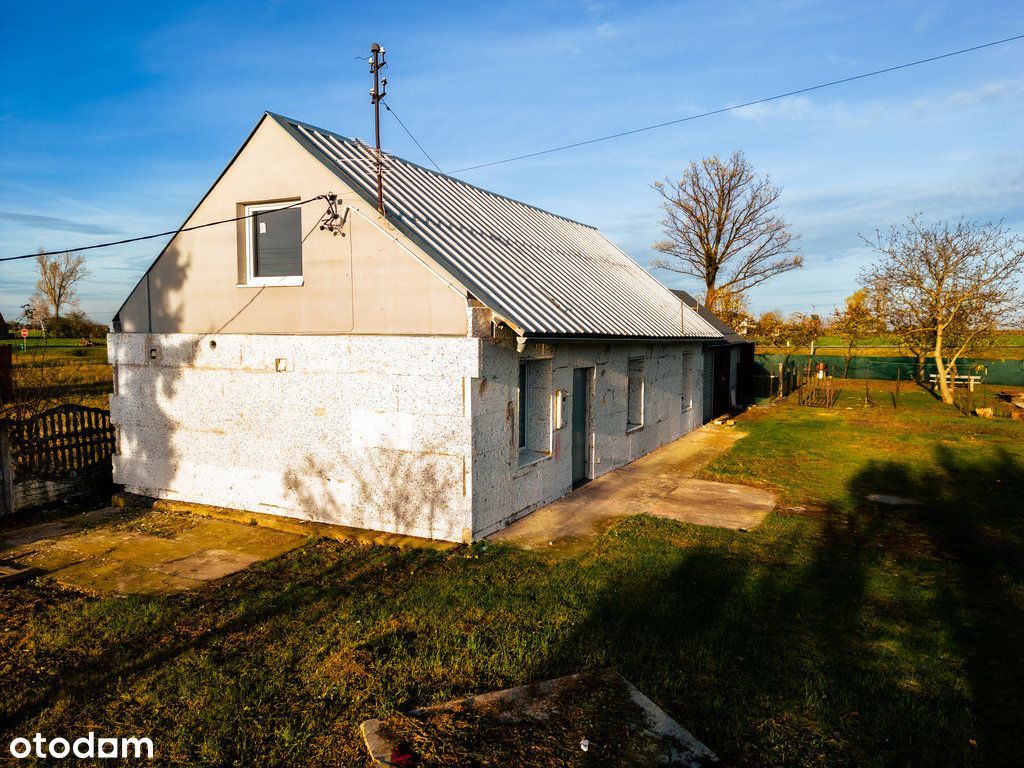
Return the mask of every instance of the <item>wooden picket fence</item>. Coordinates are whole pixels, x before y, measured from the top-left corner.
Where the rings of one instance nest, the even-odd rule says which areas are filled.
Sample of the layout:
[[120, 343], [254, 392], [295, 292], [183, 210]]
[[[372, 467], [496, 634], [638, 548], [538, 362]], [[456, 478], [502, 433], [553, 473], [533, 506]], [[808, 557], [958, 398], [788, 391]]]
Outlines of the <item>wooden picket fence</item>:
[[75, 405], [62, 405], [28, 418], [7, 422], [9, 445], [13, 467], [17, 476], [56, 478], [79, 476], [93, 470], [108, 466], [115, 447], [115, 437], [108, 410]]

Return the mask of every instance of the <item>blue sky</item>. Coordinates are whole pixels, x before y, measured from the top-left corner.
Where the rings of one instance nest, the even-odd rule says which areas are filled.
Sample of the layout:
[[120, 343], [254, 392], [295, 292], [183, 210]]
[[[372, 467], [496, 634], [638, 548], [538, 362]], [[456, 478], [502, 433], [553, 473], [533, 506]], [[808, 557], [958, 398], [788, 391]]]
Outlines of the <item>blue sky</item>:
[[[45, 14], [31, 4], [4, 2], [0, 47], [0, 256], [80, 245], [172, 229], [189, 213], [262, 114], [268, 109], [354, 137], [372, 136], [365, 52], [378, 39], [389, 52], [389, 102], [445, 171], [700, 112], [1024, 32], [1024, 5], [1018, 2], [748, 3], [682, 2], [619, 3], [594, 1], [507, 4], [291, 2], [47, 3]], [[999, 220], [1024, 233], [1024, 45], [1022, 41], [917, 68], [610, 142], [467, 173], [467, 181], [598, 226], [638, 262], [646, 265], [660, 236], [658, 198], [651, 184], [705, 155], [743, 149], [756, 168], [783, 186], [780, 210], [801, 236], [807, 266], [754, 290], [752, 308], [827, 312], [855, 287], [856, 271], [870, 256], [858, 238], [921, 211], [928, 219], [958, 217]], [[82, 307], [96, 319], [107, 321], [163, 244], [152, 242], [89, 252], [93, 277], [81, 289]], [[29, 261], [0, 264], [0, 310], [10, 319], [33, 290]], [[418, 162], [427, 163], [389, 115], [384, 117], [384, 148]], [[688, 284], [662, 272], [659, 277], [673, 286]]]

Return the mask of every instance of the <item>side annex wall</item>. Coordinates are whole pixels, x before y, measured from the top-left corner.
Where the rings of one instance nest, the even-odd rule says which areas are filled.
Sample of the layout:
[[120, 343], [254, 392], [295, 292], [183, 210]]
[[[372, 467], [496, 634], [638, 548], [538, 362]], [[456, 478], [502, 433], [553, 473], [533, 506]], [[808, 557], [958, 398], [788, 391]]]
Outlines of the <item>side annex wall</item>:
[[[474, 538], [479, 538], [572, 491], [572, 429], [571, 425], [573, 369], [592, 368], [590, 429], [590, 476], [597, 477], [626, 464], [702, 425], [703, 356], [700, 342], [643, 342], [530, 344], [522, 355], [513, 348], [484, 342], [480, 378], [473, 383], [471, 398], [473, 417], [473, 480]], [[538, 368], [546, 378], [541, 386], [531, 385], [531, 397], [543, 392], [549, 405], [550, 455], [520, 467], [517, 433], [518, 368], [521, 360], [549, 361]], [[628, 360], [634, 357], [644, 357], [644, 428], [626, 431]], [[565, 427], [554, 429], [554, 393], [560, 390], [567, 392]], [[683, 353], [690, 354], [692, 406], [683, 410]]]

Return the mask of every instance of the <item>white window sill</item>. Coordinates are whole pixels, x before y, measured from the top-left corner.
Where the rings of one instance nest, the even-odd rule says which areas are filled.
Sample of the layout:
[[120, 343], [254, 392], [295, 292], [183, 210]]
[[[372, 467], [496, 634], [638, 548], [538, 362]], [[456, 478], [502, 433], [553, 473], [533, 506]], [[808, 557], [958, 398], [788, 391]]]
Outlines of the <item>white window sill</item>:
[[245, 283], [238, 283], [235, 287], [244, 288], [283, 287], [296, 287], [304, 285], [304, 278], [301, 276], [284, 276], [286, 277], [268, 278], [253, 278], [249, 281]]
[[525, 449], [520, 449], [518, 456], [518, 470], [523, 470], [533, 466], [551, 457], [552, 453]]
[[626, 434], [631, 434], [643, 430], [645, 424], [640, 424], [638, 425], [629, 425], [626, 430]]

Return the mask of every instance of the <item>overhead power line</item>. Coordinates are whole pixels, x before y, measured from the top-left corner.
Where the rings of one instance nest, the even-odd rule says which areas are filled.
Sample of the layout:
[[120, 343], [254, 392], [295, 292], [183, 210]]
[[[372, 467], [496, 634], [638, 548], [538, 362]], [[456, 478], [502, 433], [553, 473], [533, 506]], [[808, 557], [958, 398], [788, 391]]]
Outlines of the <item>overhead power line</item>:
[[839, 79], [705, 112], [603, 136], [471, 166], [452, 171], [453, 174], [462, 173], [553, 153], [636, 134], [724, 113], [781, 99], [905, 69], [1024, 39], [1022, 34], [922, 59]]
[[387, 110], [393, 115], [399, 124], [414, 143], [435, 168], [440, 173], [444, 173], [428, 152], [424, 148], [393, 109], [390, 106], [387, 102], [382, 102]]
[[[6, 262], [34, 258], [41, 255], [46, 256], [70, 252], [75, 252], [109, 247], [148, 240], [195, 230], [222, 224], [235, 222], [258, 215], [258, 212], [236, 217], [188, 227], [182, 227], [177, 229], [159, 233], [135, 237], [106, 243], [27, 254], [16, 256], [0, 258], [0, 262]], [[327, 199], [328, 195], [319, 195], [319, 196], [284, 206], [278, 210], [283, 210], [301, 206], [322, 199]]]

